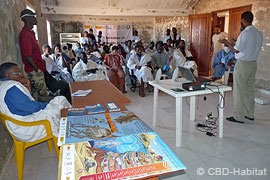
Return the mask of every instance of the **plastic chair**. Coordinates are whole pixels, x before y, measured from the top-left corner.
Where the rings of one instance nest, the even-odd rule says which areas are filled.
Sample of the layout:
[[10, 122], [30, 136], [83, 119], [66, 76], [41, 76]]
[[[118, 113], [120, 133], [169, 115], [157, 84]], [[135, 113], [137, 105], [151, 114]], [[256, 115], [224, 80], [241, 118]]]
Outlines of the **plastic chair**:
[[225, 71], [223, 78], [224, 78], [224, 84], [227, 85], [228, 85], [228, 81], [230, 73], [234, 74], [233, 73], [233, 71], [231, 71], [231, 68], [234, 66], [232, 66], [227, 70], [229, 71]]
[[[52, 149], [52, 139], [56, 150], [57, 156], [58, 158], [59, 156], [59, 150], [57, 144], [57, 138], [53, 136], [51, 129], [50, 122], [47, 120], [43, 120], [32, 122], [24, 122], [16, 120], [0, 112], [0, 118], [4, 126], [7, 130], [13, 139], [14, 145], [15, 163], [17, 164], [18, 174], [18, 180], [23, 180], [24, 157], [24, 153], [25, 149], [34, 145], [38, 144], [42, 142], [47, 141], [48, 145], [48, 148], [51, 153]], [[16, 139], [9, 131], [6, 125], [6, 121], [9, 121], [17, 125], [24, 126], [31, 126], [44, 125], [44, 126], [46, 130], [47, 136], [39, 140], [32, 142], [24, 142]]]

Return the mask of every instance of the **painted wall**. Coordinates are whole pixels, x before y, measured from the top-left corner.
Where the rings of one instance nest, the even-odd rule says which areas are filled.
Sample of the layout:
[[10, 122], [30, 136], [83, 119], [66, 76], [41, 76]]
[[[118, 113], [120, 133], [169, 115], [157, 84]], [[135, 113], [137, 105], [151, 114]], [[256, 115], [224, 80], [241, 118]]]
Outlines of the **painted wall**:
[[263, 33], [264, 40], [263, 42], [263, 46], [259, 57], [257, 62], [258, 64], [256, 78], [256, 86], [260, 88], [270, 89], [270, 63], [269, 59], [270, 49], [270, 26], [266, 23], [270, 21], [269, 13], [270, 15], [270, 1], [268, 0], [236, 0], [238, 1], [232, 0], [210, 0], [212, 1], [205, 0], [201, 0], [198, 4], [195, 9], [195, 13], [197, 14], [206, 13], [213, 11], [231, 8], [248, 5], [252, 4], [252, 11], [255, 17], [253, 24], [254, 25]]
[[147, 44], [151, 41], [161, 40], [165, 33], [167, 28], [177, 27], [176, 28], [183, 38], [188, 39], [189, 35], [189, 31], [188, 18], [187, 16], [177, 17], [124, 17], [118, 16], [114, 17], [98, 16], [79, 16], [57, 15], [51, 15], [52, 24], [52, 40], [53, 44], [59, 42], [59, 33], [65, 32], [65, 26], [68, 25], [68, 26], [72, 25], [74, 28], [74, 32], [83, 32], [83, 23], [86, 22], [90, 24], [101, 25], [114, 24], [129, 23], [133, 23], [133, 29], [139, 30], [137, 31], [142, 40], [143, 44]]
[[[22, 10], [21, 9], [25, 8], [25, 2], [23, 1], [5, 0], [1, 0], [0, 3], [0, 21], [1, 19], [0, 28], [0, 65], [4, 62], [13, 62], [17, 63], [21, 65], [20, 61], [20, 50], [18, 44], [18, 37], [20, 30], [22, 26], [22, 23], [19, 17], [19, 14], [13, 13], [15, 12], [19, 12]], [[1, 175], [3, 168], [6, 163], [6, 158], [11, 151], [11, 149], [13, 145], [12, 139], [4, 128], [2, 123], [0, 123], [0, 146], [1, 144], [0, 153], [0, 175]]]

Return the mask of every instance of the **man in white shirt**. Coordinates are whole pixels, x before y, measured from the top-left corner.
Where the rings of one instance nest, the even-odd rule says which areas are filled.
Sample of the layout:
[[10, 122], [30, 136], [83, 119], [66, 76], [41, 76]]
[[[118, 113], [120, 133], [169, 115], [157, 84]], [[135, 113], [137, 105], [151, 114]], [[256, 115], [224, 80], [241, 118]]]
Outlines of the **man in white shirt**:
[[220, 39], [224, 39], [228, 36], [226, 32], [220, 32], [220, 30], [221, 30], [219, 25], [216, 25], [214, 28], [214, 35], [212, 37], [212, 42], [211, 47], [210, 49], [212, 58], [211, 61], [211, 67], [212, 67], [216, 56], [218, 52], [220, 52], [223, 48], [222, 43], [219, 42]]
[[193, 59], [193, 57], [190, 51], [186, 48], [184, 40], [181, 40], [178, 49], [174, 50], [173, 57], [173, 58], [171, 62], [172, 69], [175, 69], [177, 67], [183, 67], [189, 69], [191, 69], [194, 75], [194, 76], [198, 77], [198, 71], [196, 62]]
[[181, 35], [179, 34], [177, 34], [177, 30], [176, 27], [173, 27], [172, 30], [172, 34], [170, 38], [172, 41], [173, 46], [176, 47], [176, 44], [180, 44], [179, 43], [181, 39]]
[[144, 84], [146, 83], [149, 91], [151, 91], [154, 89], [147, 83], [152, 80], [153, 80], [153, 76], [151, 70], [151, 59], [152, 61], [150, 54], [143, 54], [142, 51], [142, 47], [138, 45], [135, 48], [136, 53], [132, 54], [127, 63], [127, 67], [132, 70], [134, 70], [134, 73], [141, 85], [140, 88], [139, 94], [141, 97], [145, 97], [144, 88]]
[[240, 34], [237, 40], [235, 45], [229, 41], [225, 39], [219, 42], [225, 43], [230, 49], [236, 53], [235, 57], [237, 60], [234, 71], [233, 97], [234, 101], [234, 113], [232, 117], [226, 118], [229, 121], [233, 122], [244, 123], [245, 118], [249, 120], [254, 120], [254, 111], [255, 107], [254, 96], [254, 90], [255, 76], [257, 68], [257, 59], [262, 46], [263, 38], [262, 33], [258, 30], [252, 25], [254, 15], [249, 11], [245, 11], [241, 16], [241, 26], [243, 30]]
[[75, 81], [86, 81], [103, 80], [108, 79], [107, 75], [106, 74], [106, 70], [103, 65], [98, 65], [98, 64], [91, 60], [87, 60], [87, 56], [85, 52], [81, 52], [79, 56], [80, 57], [80, 61], [76, 64], [74, 68], [73, 67], [72, 75]]
[[138, 31], [136, 30], [135, 29], [132, 37], [131, 36], [131, 41], [136, 43], [137, 42], [141, 40], [139, 36], [138, 35]]
[[171, 33], [170, 29], [167, 29], [166, 32], [166, 34], [163, 38], [163, 43], [167, 43], [167, 40], [170, 39], [171, 39]]
[[104, 38], [102, 35], [102, 31], [100, 31], [99, 30], [98, 35], [96, 38], [96, 42], [102, 44], [103, 45], [105, 43]]

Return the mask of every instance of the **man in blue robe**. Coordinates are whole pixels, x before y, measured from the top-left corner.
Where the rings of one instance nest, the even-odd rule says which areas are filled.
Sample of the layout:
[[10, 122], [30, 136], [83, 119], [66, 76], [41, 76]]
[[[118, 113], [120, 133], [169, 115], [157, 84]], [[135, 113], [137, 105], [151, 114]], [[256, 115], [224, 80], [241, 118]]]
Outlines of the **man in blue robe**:
[[230, 69], [230, 71], [233, 71], [233, 69], [232, 65], [235, 64], [235, 53], [228, 48], [229, 47], [224, 46], [223, 50], [220, 51], [216, 56], [212, 67], [213, 67], [214, 72], [213, 73], [213, 80], [216, 80], [221, 78], [228, 69]]
[[[35, 100], [31, 95], [31, 85], [29, 79], [24, 76], [20, 71], [19, 67], [13, 63], [7, 62], [0, 65], [0, 111], [4, 114], [13, 118], [20, 121], [29, 122], [43, 120], [48, 120], [51, 126], [53, 135], [56, 137], [58, 137], [59, 124], [61, 116], [61, 109], [66, 108], [72, 107], [64, 96], [57, 96], [49, 102], [40, 102]], [[18, 139], [26, 142], [30, 142], [38, 140], [43, 138], [46, 136], [46, 132], [43, 126], [33, 126], [29, 127], [19, 126], [9, 122], [7, 122], [6, 125], [10, 132]]]

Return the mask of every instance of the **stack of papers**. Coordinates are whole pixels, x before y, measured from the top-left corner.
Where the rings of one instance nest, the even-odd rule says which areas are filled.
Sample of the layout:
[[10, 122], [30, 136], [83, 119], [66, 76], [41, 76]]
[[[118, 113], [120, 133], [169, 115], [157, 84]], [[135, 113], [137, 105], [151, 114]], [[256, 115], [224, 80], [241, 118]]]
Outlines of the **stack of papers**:
[[90, 89], [88, 90], [79, 90], [73, 93], [72, 96], [86, 96], [93, 91]]

